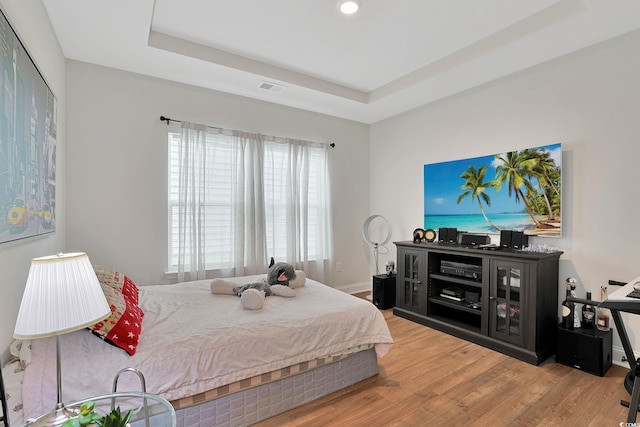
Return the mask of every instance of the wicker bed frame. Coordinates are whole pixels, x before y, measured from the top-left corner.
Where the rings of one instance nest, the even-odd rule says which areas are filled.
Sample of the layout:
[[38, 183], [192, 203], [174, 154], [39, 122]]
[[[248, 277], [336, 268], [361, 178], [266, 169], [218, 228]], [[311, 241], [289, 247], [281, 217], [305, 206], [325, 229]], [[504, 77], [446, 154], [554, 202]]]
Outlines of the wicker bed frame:
[[[184, 399], [171, 403], [176, 409], [177, 427], [205, 427], [218, 426], [225, 427], [250, 425], [303, 405], [376, 375], [378, 371], [377, 356], [373, 347], [347, 356], [338, 356], [317, 361], [314, 366], [285, 368], [277, 372], [263, 376], [261, 385], [249, 381], [241, 382], [235, 390], [231, 385], [228, 394], [221, 390], [216, 390], [223, 396], [213, 399], [203, 395], [193, 396], [188, 404]], [[9, 402], [12, 413], [4, 413], [5, 417], [10, 416], [12, 426], [23, 423], [22, 413], [17, 408], [21, 408], [20, 395], [9, 396]], [[11, 384], [7, 384], [7, 390], [15, 390], [20, 387], [21, 375], [6, 375]], [[5, 370], [17, 370], [18, 361], [6, 366]]]
[[349, 356], [341, 360], [293, 375], [284, 377], [277, 381], [250, 388], [190, 407], [176, 410], [177, 427], [247, 426], [277, 415], [320, 398], [378, 374], [376, 351], [372, 348]]

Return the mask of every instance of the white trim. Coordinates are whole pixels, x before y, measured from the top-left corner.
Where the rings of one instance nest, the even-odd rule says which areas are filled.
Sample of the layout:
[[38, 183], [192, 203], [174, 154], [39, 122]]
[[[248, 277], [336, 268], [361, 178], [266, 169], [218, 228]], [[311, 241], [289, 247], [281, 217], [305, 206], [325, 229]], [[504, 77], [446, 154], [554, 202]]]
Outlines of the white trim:
[[344, 292], [351, 294], [362, 292], [372, 292], [372, 282], [360, 282], [358, 283], [349, 284], [345, 285], [337, 286], [335, 288]]
[[[629, 368], [629, 364], [626, 358], [625, 352], [622, 346], [612, 346], [612, 362], [613, 364], [627, 368]], [[640, 354], [634, 351], [634, 355], [637, 361], [640, 356]], [[615, 333], [615, 330], [612, 331]], [[623, 360], [624, 357], [624, 362]]]

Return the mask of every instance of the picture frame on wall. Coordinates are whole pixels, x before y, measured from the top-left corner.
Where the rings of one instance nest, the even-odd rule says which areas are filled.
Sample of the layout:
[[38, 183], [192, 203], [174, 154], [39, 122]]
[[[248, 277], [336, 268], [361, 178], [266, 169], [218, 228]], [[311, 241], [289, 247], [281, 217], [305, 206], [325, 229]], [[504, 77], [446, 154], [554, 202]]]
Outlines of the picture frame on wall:
[[1, 51], [0, 120], [0, 244], [27, 238], [54, 233], [56, 228], [56, 152], [57, 130], [57, 100], [43, 76], [4, 13], [0, 9], [0, 47]]
[[498, 234], [505, 230], [519, 231], [527, 235], [539, 237], [562, 237], [562, 143], [552, 144], [477, 157], [454, 160], [424, 165], [424, 227], [436, 229], [449, 227], [471, 233]]

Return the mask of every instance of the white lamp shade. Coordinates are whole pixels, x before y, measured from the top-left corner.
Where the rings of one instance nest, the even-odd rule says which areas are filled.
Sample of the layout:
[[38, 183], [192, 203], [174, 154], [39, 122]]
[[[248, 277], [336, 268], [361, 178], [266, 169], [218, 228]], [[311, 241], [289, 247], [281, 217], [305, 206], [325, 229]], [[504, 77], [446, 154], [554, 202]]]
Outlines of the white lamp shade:
[[111, 311], [91, 263], [86, 253], [70, 253], [32, 259], [31, 265], [17, 319], [14, 334], [15, 339], [32, 339], [60, 335], [92, 325], [110, 315]]

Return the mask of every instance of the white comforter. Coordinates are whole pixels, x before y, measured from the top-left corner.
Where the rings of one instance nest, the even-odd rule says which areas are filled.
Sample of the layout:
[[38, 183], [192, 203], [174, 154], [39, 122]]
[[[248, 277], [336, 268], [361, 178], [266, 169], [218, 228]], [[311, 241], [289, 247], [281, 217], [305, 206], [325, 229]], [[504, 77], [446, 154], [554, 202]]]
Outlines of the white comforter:
[[[139, 346], [134, 356], [129, 356], [122, 350], [103, 342], [86, 329], [61, 336], [62, 383], [63, 401], [70, 402], [111, 392], [114, 375], [124, 367], [140, 368], [146, 379], [147, 391], [171, 400], [191, 396], [230, 383], [319, 357], [340, 353], [357, 345], [374, 344], [379, 358], [386, 354], [393, 342], [384, 318], [373, 304], [307, 278], [306, 286], [297, 289], [295, 298], [267, 297], [263, 309], [255, 311], [243, 310], [237, 296], [211, 294], [209, 280], [177, 284], [140, 287], [140, 305], [145, 313]], [[33, 360], [26, 370], [23, 387], [25, 418], [31, 418], [54, 409], [56, 400], [55, 338], [33, 340]], [[125, 373], [118, 382], [118, 391], [140, 390], [138, 377]], [[241, 284], [255, 282], [263, 275], [229, 279]]]

